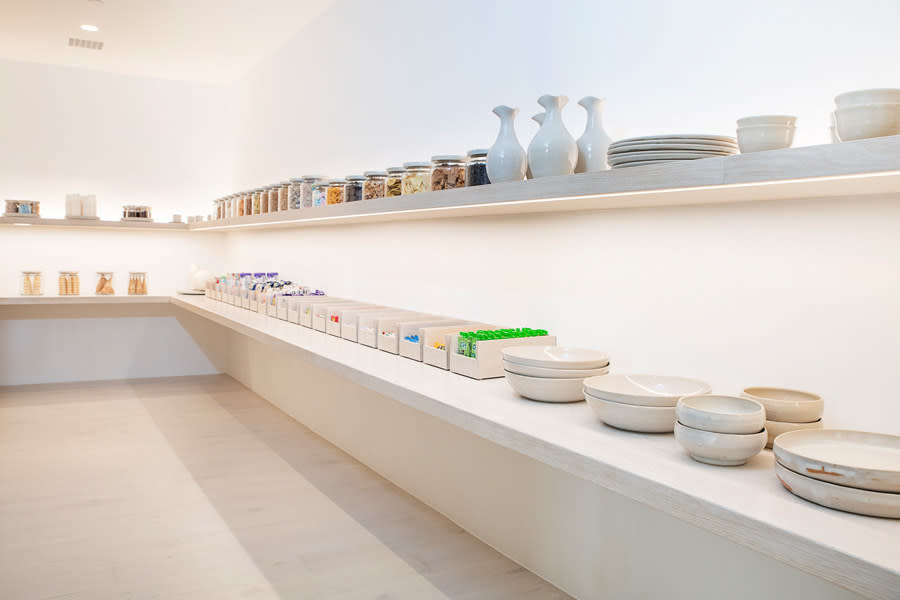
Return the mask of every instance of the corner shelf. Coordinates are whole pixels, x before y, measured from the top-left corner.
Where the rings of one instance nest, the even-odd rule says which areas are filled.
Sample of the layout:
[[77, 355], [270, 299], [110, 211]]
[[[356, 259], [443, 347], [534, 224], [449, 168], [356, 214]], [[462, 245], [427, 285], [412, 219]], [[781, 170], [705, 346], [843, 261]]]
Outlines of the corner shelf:
[[900, 193], [900, 135], [881, 138], [646, 166], [434, 192], [220, 220], [189, 224], [190, 231], [257, 230], [407, 220], [651, 207], [725, 204], [729, 203], [892, 194]]
[[135, 221], [112, 221], [81, 219], [50, 219], [37, 217], [4, 216], [0, 218], [0, 225], [7, 225], [45, 227], [97, 230], [155, 230], [178, 231], [189, 231], [187, 223], [170, 223]]

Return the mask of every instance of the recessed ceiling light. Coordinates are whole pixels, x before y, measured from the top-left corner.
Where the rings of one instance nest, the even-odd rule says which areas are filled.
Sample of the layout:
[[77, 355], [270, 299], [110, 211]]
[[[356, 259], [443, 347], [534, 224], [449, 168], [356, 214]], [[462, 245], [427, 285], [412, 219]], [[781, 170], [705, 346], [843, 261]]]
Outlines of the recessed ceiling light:
[[81, 29], [86, 31], [95, 32], [99, 31], [99, 27], [98, 27], [94, 25], [84, 24], [85, 25], [81, 25]]

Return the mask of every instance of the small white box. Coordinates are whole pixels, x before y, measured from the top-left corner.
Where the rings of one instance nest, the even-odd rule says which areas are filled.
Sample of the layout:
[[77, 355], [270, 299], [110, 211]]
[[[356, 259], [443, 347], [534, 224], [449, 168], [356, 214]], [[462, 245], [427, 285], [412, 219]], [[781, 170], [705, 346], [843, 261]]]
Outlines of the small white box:
[[458, 345], [459, 337], [458, 333], [448, 335], [447, 349], [450, 361], [450, 371], [475, 379], [499, 378], [504, 376], [501, 349], [508, 347], [530, 345], [556, 345], [556, 336], [549, 336], [527, 337], [480, 341], [476, 342], [476, 358], [471, 358], [458, 353]]
[[357, 328], [357, 343], [377, 349], [378, 341], [379, 323], [382, 319], [393, 318], [402, 318], [410, 320], [418, 318], [426, 318], [426, 315], [412, 311], [401, 311], [391, 314], [365, 314], [360, 316]]
[[[472, 322], [464, 322], [457, 325], [438, 327], [429, 327], [421, 329], [419, 345], [420, 360], [425, 363], [445, 370], [449, 370], [448, 338], [453, 334], [466, 331], [489, 330], [500, 329], [497, 325]], [[401, 339], [401, 355], [408, 356], [415, 353], [415, 350], [406, 345], [411, 343]], [[443, 345], [443, 349], [435, 347], [437, 343]], [[407, 354], [403, 354], [405, 347]]]
[[378, 308], [355, 309], [346, 309], [341, 316], [341, 338], [354, 342], [358, 342], [358, 331], [359, 319], [364, 316], [375, 315], [375, 314], [382, 315], [405, 314], [409, 311], [388, 307], [376, 307]]
[[399, 354], [400, 330], [400, 325], [406, 325], [407, 327], [449, 325], [461, 322], [457, 319], [449, 319], [445, 317], [430, 315], [422, 315], [414, 318], [398, 317], [381, 319], [378, 324], [378, 328], [377, 349], [385, 351], [394, 354]]
[[338, 305], [329, 308], [326, 318], [326, 333], [334, 336], [341, 337], [342, 333], [342, 329], [345, 317], [349, 319], [351, 314], [358, 314], [361, 312], [366, 312], [376, 310], [380, 310], [386, 308], [379, 305], [371, 305], [367, 304], [360, 307], [355, 307], [349, 308]]
[[321, 303], [329, 303], [350, 302], [349, 300], [327, 296], [311, 296], [303, 298], [299, 305], [299, 325], [309, 328], [312, 328], [313, 312], [314, 306]]
[[[335, 303], [319, 303], [312, 306], [312, 328], [318, 331], [325, 332], [328, 319], [328, 311], [335, 306]], [[367, 304], [358, 302], [348, 301], [341, 301], [336, 304], [347, 307], [368, 306]]]

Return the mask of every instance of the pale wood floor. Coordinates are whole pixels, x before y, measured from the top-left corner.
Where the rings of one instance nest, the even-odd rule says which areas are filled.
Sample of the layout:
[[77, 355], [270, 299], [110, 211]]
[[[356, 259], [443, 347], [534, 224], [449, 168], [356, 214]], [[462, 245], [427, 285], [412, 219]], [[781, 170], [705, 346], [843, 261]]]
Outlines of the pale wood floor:
[[524, 599], [569, 598], [562, 592], [488, 547], [226, 376], [79, 384], [61, 384], [0, 388], [0, 599], [283, 599]]

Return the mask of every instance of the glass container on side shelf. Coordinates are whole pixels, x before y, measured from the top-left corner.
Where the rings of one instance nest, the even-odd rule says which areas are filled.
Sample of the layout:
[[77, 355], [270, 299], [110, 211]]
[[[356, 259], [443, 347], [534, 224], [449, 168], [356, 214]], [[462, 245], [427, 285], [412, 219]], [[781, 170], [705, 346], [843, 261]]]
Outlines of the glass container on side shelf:
[[366, 200], [384, 197], [386, 184], [387, 172], [381, 171], [368, 171], [364, 173], [365, 180], [363, 183], [363, 199]]
[[20, 200], [6, 200], [5, 215], [8, 216], [19, 216], [40, 217], [40, 201]]
[[262, 190], [258, 188], [253, 190], [251, 194], [252, 200], [252, 214], [254, 215], [261, 214], [261, 200]]
[[38, 271], [22, 271], [20, 277], [20, 286], [19, 284], [20, 295], [25, 296], [42, 296], [42, 272]]
[[344, 187], [344, 202], [353, 202], [362, 200], [363, 196], [363, 183], [366, 179], [366, 177], [362, 175], [350, 175], [345, 178], [347, 182]]
[[427, 162], [408, 162], [403, 165], [406, 171], [403, 176], [402, 185], [402, 194], [406, 195], [420, 193], [429, 191], [431, 186], [431, 164]]
[[387, 169], [387, 174], [385, 182], [385, 197], [394, 197], [402, 195], [402, 184], [403, 176], [406, 170], [402, 167], [391, 167]]
[[434, 191], [459, 188], [465, 186], [466, 182], [466, 178], [465, 157], [457, 155], [438, 155], [432, 157], [432, 163], [431, 182], [430, 189]]
[[311, 192], [312, 190], [312, 205], [316, 207], [327, 205], [327, 192], [329, 183], [325, 177], [323, 177], [312, 183]]
[[129, 272], [129, 276], [128, 295], [147, 295], [147, 276], [146, 272]]
[[300, 185], [300, 208], [308, 208], [314, 206], [314, 189], [317, 183], [321, 181], [324, 177], [316, 175], [306, 175], [301, 178]]
[[485, 185], [490, 183], [487, 173], [487, 149], [474, 149], [467, 152], [466, 177], [466, 187]]
[[303, 207], [302, 199], [303, 187], [303, 178], [295, 178], [290, 180], [288, 198], [288, 210], [296, 210]]
[[336, 179], [329, 182], [327, 190], [327, 204], [329, 205], [340, 204], [344, 202], [344, 188], [346, 181], [342, 179]]
[[113, 286], [113, 272], [107, 271], [98, 271], [96, 274], [95, 291], [95, 295], [113, 295], [115, 294]]
[[123, 205], [123, 213], [122, 220], [152, 221], [151, 213], [151, 209], [149, 206], [141, 205]]
[[273, 185], [268, 187], [268, 212], [273, 213], [278, 212], [279, 208], [279, 199], [280, 185]]
[[58, 285], [58, 296], [71, 296], [80, 295], [80, 279], [78, 271], [59, 271]]
[[291, 181], [281, 183], [278, 189], [278, 211], [285, 211], [289, 209], [289, 202], [291, 186]]

